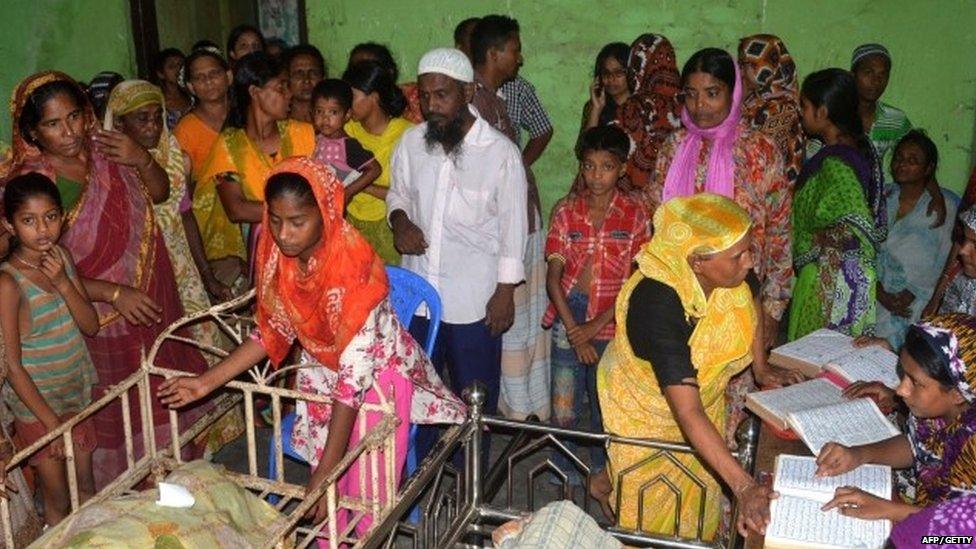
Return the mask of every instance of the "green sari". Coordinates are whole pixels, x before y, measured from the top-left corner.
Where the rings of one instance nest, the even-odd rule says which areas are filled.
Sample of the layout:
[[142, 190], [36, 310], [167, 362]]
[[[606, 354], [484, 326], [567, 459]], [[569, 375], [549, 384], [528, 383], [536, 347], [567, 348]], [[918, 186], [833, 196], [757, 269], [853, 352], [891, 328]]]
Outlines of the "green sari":
[[788, 339], [792, 341], [821, 328], [829, 328], [854, 336], [872, 332], [875, 320], [876, 250], [885, 237], [876, 228], [865, 194], [871, 183], [871, 168], [852, 146], [835, 145], [823, 148], [804, 166], [793, 201], [792, 223], [793, 229], [793, 252], [797, 278], [790, 310]]

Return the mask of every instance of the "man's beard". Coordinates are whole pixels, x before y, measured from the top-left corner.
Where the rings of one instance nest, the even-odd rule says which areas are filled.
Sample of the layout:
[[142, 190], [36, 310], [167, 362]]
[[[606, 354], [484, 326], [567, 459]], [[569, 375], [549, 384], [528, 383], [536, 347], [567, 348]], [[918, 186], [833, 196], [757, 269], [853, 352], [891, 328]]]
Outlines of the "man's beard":
[[463, 111], [459, 111], [456, 115], [445, 123], [432, 124], [429, 119], [426, 131], [424, 137], [428, 151], [430, 151], [438, 144], [442, 147], [446, 155], [455, 160], [459, 157], [463, 149], [462, 144], [465, 134], [463, 129], [464, 123]]

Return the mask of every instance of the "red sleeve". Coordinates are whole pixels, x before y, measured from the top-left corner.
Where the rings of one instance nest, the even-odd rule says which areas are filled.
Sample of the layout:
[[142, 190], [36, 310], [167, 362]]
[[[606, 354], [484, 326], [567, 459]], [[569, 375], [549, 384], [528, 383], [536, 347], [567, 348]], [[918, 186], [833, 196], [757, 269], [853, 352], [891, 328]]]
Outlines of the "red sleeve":
[[638, 202], [633, 216], [634, 224], [632, 228], [634, 236], [632, 240], [632, 246], [630, 252], [630, 257], [634, 258], [640, 250], [651, 238], [651, 225], [647, 213], [642, 203]]
[[545, 246], [545, 256], [547, 261], [553, 258], [561, 259], [565, 264], [569, 248], [568, 227], [568, 217], [569, 209], [567, 200], [563, 199], [556, 204], [553, 212]]

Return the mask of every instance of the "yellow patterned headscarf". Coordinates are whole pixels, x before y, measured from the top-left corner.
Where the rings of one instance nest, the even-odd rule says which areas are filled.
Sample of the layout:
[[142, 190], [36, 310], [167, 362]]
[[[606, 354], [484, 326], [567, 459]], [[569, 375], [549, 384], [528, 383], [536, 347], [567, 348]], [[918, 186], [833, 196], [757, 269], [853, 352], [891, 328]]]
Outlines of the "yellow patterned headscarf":
[[126, 80], [116, 86], [111, 93], [105, 112], [103, 127], [108, 130], [114, 129], [115, 118], [132, 112], [147, 105], [158, 104], [162, 107], [161, 120], [162, 132], [156, 147], [150, 150], [154, 158], [168, 173], [173, 169], [182, 170], [182, 156], [179, 151], [178, 146], [174, 147], [175, 140], [171, 136], [165, 122], [166, 117], [165, 98], [160, 88], [147, 81], [141, 80]]
[[[755, 328], [755, 315], [751, 291], [745, 282], [734, 288], [716, 288], [707, 298], [688, 261], [692, 254], [716, 253], [729, 249], [747, 235], [751, 227], [751, 220], [746, 212], [727, 197], [706, 193], [691, 196], [674, 198], [659, 207], [654, 216], [654, 235], [636, 259], [640, 272], [645, 276], [659, 281], [673, 288], [679, 296], [687, 319], [697, 321], [689, 343], [692, 350], [693, 363], [700, 369], [704, 363], [728, 363], [748, 356], [752, 334]], [[721, 341], [710, 341], [717, 336]]]
[[653, 218], [654, 236], [636, 258], [639, 268], [645, 276], [659, 281], [675, 289], [681, 300], [687, 317], [700, 318], [704, 316], [706, 307], [706, 297], [688, 261], [688, 257], [694, 254], [705, 254], [721, 252], [733, 246], [747, 234], [751, 227], [751, 220], [746, 212], [734, 202], [726, 197], [707, 193], [702, 193], [690, 196], [673, 198], [657, 209]]

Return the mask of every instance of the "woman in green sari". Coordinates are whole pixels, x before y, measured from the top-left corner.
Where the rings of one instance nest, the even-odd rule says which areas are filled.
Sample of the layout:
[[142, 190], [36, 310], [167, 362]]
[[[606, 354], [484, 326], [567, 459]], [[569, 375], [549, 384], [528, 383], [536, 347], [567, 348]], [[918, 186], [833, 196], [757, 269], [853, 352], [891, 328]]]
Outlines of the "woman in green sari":
[[797, 278], [790, 311], [788, 338], [794, 340], [820, 328], [829, 328], [854, 336], [872, 332], [875, 319], [876, 252], [885, 235], [877, 229], [870, 209], [868, 195], [874, 187], [870, 160], [873, 150], [864, 133], [861, 121], [857, 114], [857, 92], [853, 77], [842, 69], [826, 69], [809, 75], [804, 81], [801, 92], [802, 123], [806, 134], [821, 138], [826, 146], [805, 164], [799, 177], [793, 203], [793, 254]]

